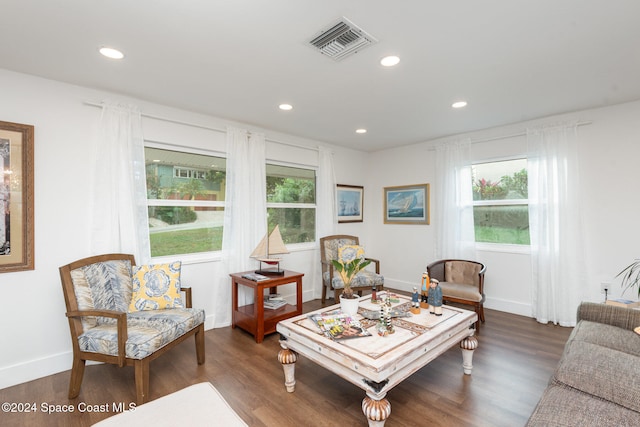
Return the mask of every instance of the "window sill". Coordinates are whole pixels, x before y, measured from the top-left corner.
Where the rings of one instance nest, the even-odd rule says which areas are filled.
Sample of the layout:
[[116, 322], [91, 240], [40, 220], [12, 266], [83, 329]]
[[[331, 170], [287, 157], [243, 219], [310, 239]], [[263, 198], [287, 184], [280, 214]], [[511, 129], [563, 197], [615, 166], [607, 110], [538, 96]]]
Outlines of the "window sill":
[[[222, 260], [222, 251], [216, 251], [214, 252], [206, 252], [195, 254], [181, 254], [153, 257], [152, 258], [152, 263], [166, 263], [176, 261], [176, 259], [180, 259], [183, 264], [195, 264], [213, 262], [218, 262]], [[316, 249], [316, 242], [308, 242], [306, 243], [290, 244], [286, 245], [290, 252], [298, 252], [314, 250]]]
[[157, 263], [165, 263], [175, 261], [176, 259], [180, 259], [184, 265], [195, 264], [213, 262], [217, 262], [221, 261], [222, 257], [222, 253], [220, 250], [215, 252], [206, 252], [194, 254], [180, 254], [155, 257], [152, 258], [152, 262]]
[[480, 251], [491, 252], [497, 252], [519, 254], [530, 254], [531, 250], [529, 245], [502, 244], [490, 243], [476, 243], [476, 250]]

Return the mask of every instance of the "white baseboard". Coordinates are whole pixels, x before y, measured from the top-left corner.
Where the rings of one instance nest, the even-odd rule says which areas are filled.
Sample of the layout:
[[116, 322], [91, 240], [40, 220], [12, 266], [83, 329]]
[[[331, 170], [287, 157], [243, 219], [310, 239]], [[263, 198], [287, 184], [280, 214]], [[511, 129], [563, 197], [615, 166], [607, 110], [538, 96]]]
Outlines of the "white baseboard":
[[[487, 297], [484, 304], [484, 307], [490, 309], [528, 317], [532, 317], [531, 312], [532, 314], [531, 304], [512, 301], [499, 298]], [[408, 292], [412, 292], [414, 287], [418, 285], [416, 283], [390, 279], [385, 277], [385, 286], [390, 288]]]
[[[9, 387], [66, 371], [70, 371], [72, 365], [73, 357], [72, 351], [68, 351], [18, 364], [0, 368], [0, 389]], [[207, 315], [205, 319], [205, 330], [213, 329], [215, 318], [213, 315]], [[87, 365], [97, 364], [101, 362], [87, 361]], [[230, 326], [230, 321], [228, 325], [222, 325], [217, 327]]]
[[69, 351], [30, 361], [5, 367], [0, 370], [0, 389], [6, 388], [65, 371], [70, 370], [72, 365], [73, 356], [71, 351]]
[[532, 317], [532, 313], [531, 304], [523, 303], [507, 300], [496, 298], [487, 297], [484, 304], [485, 308], [496, 310], [527, 317]]

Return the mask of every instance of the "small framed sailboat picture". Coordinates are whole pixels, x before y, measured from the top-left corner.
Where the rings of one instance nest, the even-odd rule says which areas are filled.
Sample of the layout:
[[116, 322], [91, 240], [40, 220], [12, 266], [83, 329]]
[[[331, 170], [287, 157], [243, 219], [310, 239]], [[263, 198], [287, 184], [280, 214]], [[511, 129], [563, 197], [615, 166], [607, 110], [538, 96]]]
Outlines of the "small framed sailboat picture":
[[387, 187], [384, 188], [384, 224], [430, 224], [429, 211], [429, 184], [418, 184], [405, 186]]
[[338, 223], [363, 222], [363, 203], [364, 187], [351, 185], [337, 184], [336, 189], [336, 200]]

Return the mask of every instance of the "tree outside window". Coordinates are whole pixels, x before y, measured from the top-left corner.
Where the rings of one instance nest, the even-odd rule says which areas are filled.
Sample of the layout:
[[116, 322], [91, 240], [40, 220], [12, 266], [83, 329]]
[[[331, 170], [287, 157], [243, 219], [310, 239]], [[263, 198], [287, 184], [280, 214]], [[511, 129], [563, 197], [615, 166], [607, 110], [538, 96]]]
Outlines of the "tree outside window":
[[315, 242], [316, 188], [315, 170], [268, 164], [266, 165], [268, 226], [270, 231], [278, 225], [285, 244]]
[[151, 257], [217, 251], [221, 250], [224, 215], [225, 185], [225, 171], [226, 159], [208, 155], [146, 147], [145, 151], [148, 209], [151, 253]]
[[475, 164], [472, 169], [475, 238], [477, 242], [504, 244], [530, 245], [528, 211], [527, 164], [526, 159], [516, 159], [503, 161]]

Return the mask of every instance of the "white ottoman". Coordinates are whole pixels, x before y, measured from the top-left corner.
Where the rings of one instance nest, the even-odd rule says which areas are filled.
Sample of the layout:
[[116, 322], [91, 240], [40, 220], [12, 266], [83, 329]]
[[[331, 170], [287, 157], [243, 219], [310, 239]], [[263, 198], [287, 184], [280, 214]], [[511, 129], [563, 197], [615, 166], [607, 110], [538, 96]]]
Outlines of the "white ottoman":
[[181, 425], [187, 425], [191, 427], [210, 426], [241, 427], [247, 425], [236, 413], [212, 384], [208, 382], [202, 382], [144, 404], [131, 411], [121, 413], [94, 424], [94, 426], [105, 427], [138, 427], [151, 424], [155, 427], [173, 427]]

